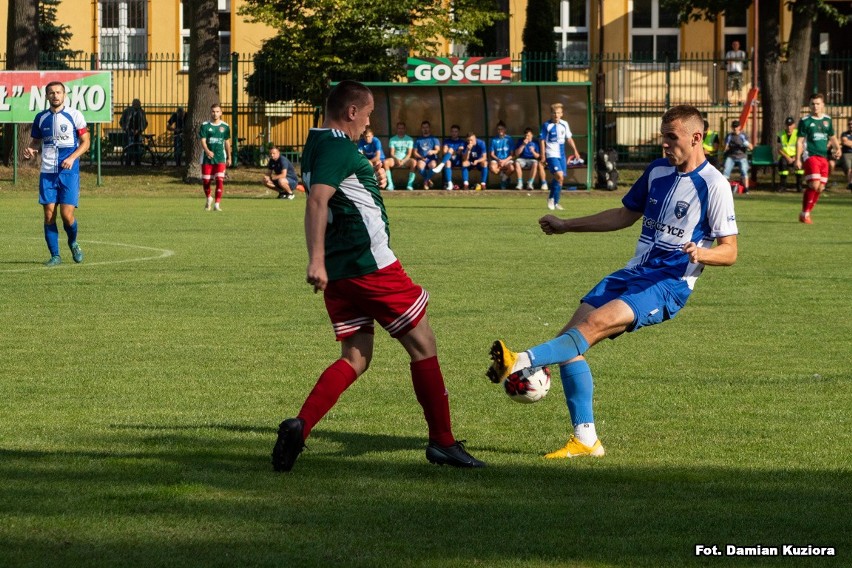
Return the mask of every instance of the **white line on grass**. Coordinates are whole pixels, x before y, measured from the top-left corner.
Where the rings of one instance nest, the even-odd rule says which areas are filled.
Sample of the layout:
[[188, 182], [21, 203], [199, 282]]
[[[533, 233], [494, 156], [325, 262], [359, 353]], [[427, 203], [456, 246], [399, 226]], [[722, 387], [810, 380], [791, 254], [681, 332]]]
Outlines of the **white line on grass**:
[[[130, 248], [151, 251], [156, 251], [160, 253], [156, 255], [129, 259], [94, 262], [83, 262], [81, 266], [94, 266], [155, 260], [170, 257], [176, 253], [172, 250], [124, 243], [84, 240], [80, 240], [80, 244], [94, 244]], [[0, 269], [0, 272], [5, 272], [10, 273], [61, 268], [69, 265], [64, 263], [56, 267], [36, 266], [28, 268], [16, 269]]]

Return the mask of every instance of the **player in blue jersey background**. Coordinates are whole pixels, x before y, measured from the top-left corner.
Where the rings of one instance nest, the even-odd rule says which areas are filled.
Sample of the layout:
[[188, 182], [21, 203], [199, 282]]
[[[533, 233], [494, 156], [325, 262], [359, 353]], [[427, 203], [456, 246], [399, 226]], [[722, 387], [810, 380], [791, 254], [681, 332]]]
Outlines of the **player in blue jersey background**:
[[373, 130], [368, 127], [361, 138], [359, 138], [357, 145], [358, 151], [366, 157], [374, 167], [378, 167], [379, 165], [383, 165], [385, 157], [381, 141], [375, 136]]
[[661, 129], [664, 157], [653, 162], [623, 198], [621, 207], [574, 219], [562, 219], [548, 214], [539, 220], [542, 231], [548, 235], [576, 232], [599, 232], [620, 230], [641, 221], [641, 229], [634, 255], [625, 268], [608, 275], [586, 294], [566, 326], [555, 339], [520, 353], [511, 352], [500, 339], [491, 348], [492, 364], [486, 374], [494, 382], [501, 382], [511, 375], [527, 368], [558, 364], [574, 432], [564, 447], [545, 455], [549, 459], [604, 455], [604, 449], [597, 435], [592, 409], [593, 383], [591, 371], [583, 354], [598, 342], [673, 318], [688, 300], [697, 279], [705, 266], [731, 266], [737, 259], [737, 227], [730, 187], [723, 175], [706, 160], [703, 148], [703, 117], [695, 107], [683, 105], [670, 108], [662, 117]]
[[77, 241], [78, 226], [75, 213], [79, 200], [80, 179], [79, 172], [79, 157], [89, 149], [90, 137], [84, 117], [79, 111], [65, 107], [66, 89], [62, 82], [52, 81], [45, 86], [45, 95], [49, 103], [49, 108], [36, 114], [31, 131], [32, 142], [22, 151], [25, 159], [32, 159], [41, 147], [42, 153], [41, 171], [39, 182], [39, 203], [43, 206], [45, 239], [50, 253], [46, 266], [54, 266], [61, 263], [59, 244], [59, 231], [57, 225], [57, 204], [74, 262], [79, 263], [83, 261], [83, 253]]
[[452, 180], [452, 168], [461, 168], [463, 159], [463, 155], [466, 142], [460, 135], [460, 126], [454, 123], [450, 128], [450, 136], [444, 140], [442, 149], [443, 155], [441, 162], [435, 169], [436, 172], [443, 168], [444, 181], [445, 189], [452, 191], [455, 187]]
[[[497, 136], [490, 139], [489, 150], [490, 163], [489, 161], [490, 172], [495, 175], [499, 174], [501, 182], [500, 188], [506, 190], [509, 176], [515, 173], [515, 166], [513, 156], [514, 144], [512, 138], [507, 135], [507, 129], [504, 121], [499, 121], [496, 126], [497, 132]], [[523, 188], [519, 179], [516, 189]]]
[[554, 102], [551, 106], [551, 119], [542, 125], [540, 133], [542, 176], [543, 182], [545, 176], [544, 171], [550, 171], [552, 176], [549, 187], [549, 195], [547, 205], [550, 210], [561, 210], [564, 208], [560, 205], [561, 189], [567, 167], [565, 144], [571, 145], [573, 160], [580, 160], [581, 158], [573, 139], [573, 135], [568, 123], [562, 119], [563, 113], [563, 104]]
[[423, 189], [430, 189], [432, 186], [432, 177], [435, 171], [441, 171], [437, 168], [441, 150], [440, 140], [431, 134], [431, 125], [429, 121], [425, 120], [421, 124], [421, 136], [415, 139], [414, 144], [413, 156], [417, 161], [417, 169], [423, 179]]
[[479, 190], [486, 188], [488, 179], [488, 159], [486, 146], [484, 141], [477, 139], [475, 133], [469, 132], [466, 137], [466, 144], [464, 148], [464, 158], [462, 164], [462, 169], [463, 189], [469, 189], [469, 173], [472, 168], [480, 171], [480, 183], [476, 184], [474, 189]]

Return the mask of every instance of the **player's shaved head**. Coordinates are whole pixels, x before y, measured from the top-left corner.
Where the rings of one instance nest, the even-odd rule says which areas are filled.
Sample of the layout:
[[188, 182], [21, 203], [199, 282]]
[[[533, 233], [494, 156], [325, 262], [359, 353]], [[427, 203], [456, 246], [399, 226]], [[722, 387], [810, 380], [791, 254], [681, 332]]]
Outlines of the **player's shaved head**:
[[361, 108], [367, 105], [372, 99], [372, 94], [369, 88], [361, 83], [351, 80], [344, 80], [337, 84], [332, 90], [327, 98], [326, 107], [326, 116], [332, 119], [339, 119], [344, 115], [347, 108], [351, 106]]

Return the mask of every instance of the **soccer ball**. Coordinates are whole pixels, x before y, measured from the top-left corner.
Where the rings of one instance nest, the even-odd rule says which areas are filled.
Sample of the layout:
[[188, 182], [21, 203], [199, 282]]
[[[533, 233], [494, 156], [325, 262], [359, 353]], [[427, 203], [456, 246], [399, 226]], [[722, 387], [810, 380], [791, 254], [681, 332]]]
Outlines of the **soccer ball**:
[[534, 367], [525, 369], [517, 373], [511, 375], [503, 382], [503, 386], [506, 393], [511, 399], [517, 402], [527, 404], [537, 402], [546, 396], [549, 390], [551, 382], [551, 375], [548, 367]]

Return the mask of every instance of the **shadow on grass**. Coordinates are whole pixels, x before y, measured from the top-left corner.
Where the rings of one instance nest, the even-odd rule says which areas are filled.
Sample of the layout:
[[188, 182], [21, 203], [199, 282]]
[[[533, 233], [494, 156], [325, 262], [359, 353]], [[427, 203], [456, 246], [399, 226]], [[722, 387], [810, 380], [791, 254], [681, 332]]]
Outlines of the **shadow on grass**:
[[[93, 449], [58, 451], [0, 449], [0, 510], [6, 520], [0, 528], [0, 557], [10, 566], [76, 565], [167, 566], [327, 566], [331, 564], [373, 566], [429, 565], [434, 566], [640, 566], [729, 565], [850, 565], [849, 509], [851, 505], [848, 471], [756, 470], [745, 467], [630, 466], [613, 459], [554, 462], [500, 454], [472, 446], [470, 451], [490, 464], [483, 470], [460, 470], [427, 464], [423, 454], [424, 440], [413, 437], [318, 431], [290, 474], [274, 474], [268, 462], [275, 428], [229, 424], [156, 426], [135, 424], [113, 426], [120, 431], [80, 443]], [[695, 544], [753, 546], [814, 545], [835, 547], [839, 556], [832, 558], [695, 559]]]

